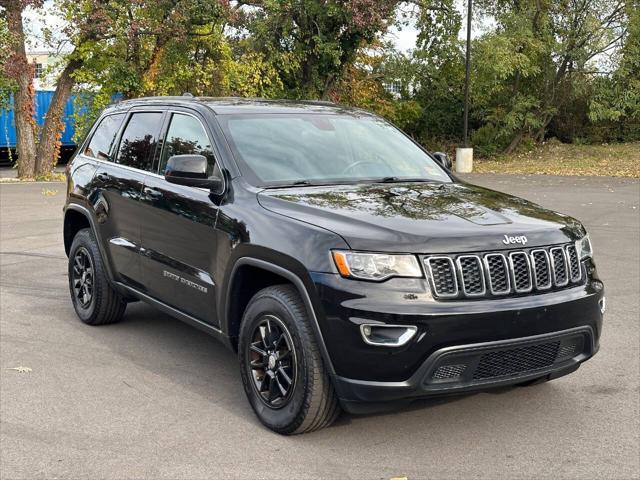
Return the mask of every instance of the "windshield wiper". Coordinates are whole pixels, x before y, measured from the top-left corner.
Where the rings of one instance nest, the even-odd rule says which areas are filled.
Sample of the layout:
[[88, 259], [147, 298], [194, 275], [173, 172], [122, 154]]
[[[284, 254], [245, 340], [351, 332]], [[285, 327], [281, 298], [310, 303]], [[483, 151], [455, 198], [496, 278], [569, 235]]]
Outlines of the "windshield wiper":
[[393, 176], [388, 176], [381, 179], [376, 182], [379, 183], [398, 183], [427, 182], [435, 182], [434, 180], [422, 178], [404, 178]]
[[315, 186], [320, 184], [313, 183], [308, 180], [300, 180], [291, 183], [270, 185], [263, 188], [268, 189], [273, 189], [288, 188], [300, 186]]

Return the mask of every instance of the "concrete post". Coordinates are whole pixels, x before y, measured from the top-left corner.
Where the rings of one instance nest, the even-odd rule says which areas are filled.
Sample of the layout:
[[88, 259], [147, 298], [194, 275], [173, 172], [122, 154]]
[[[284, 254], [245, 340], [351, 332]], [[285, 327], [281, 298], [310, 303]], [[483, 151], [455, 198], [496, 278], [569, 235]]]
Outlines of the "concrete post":
[[456, 148], [455, 169], [457, 173], [468, 173], [472, 172], [473, 168], [473, 148]]

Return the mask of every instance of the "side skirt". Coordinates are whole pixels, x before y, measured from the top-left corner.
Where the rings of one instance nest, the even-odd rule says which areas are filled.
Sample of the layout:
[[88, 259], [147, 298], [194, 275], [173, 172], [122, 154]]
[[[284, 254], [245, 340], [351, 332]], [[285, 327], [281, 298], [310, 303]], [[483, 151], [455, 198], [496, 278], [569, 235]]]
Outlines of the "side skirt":
[[228, 348], [233, 350], [232, 344], [228, 336], [224, 334], [221, 330], [194, 317], [183, 312], [139, 291], [120, 282], [114, 282], [118, 289], [164, 312], [173, 317], [202, 331], [211, 335], [220, 341]]

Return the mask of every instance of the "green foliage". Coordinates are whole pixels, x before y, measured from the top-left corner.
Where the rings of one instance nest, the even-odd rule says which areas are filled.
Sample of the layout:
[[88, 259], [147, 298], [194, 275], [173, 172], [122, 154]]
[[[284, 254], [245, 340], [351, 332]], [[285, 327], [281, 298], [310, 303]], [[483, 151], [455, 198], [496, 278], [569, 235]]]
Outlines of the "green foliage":
[[[10, 95], [15, 89], [16, 87], [15, 81], [9, 76], [5, 69], [7, 63], [10, 55], [9, 45], [10, 43], [10, 34], [8, 30], [6, 19], [3, 15], [3, 12], [0, 12], [0, 111], [9, 107]], [[1, 131], [0, 134], [4, 134]]]
[[589, 117], [594, 124], [610, 122], [634, 122], [640, 129], [640, 2], [636, 0], [627, 0], [626, 7], [629, 20], [628, 25], [628, 31], [623, 46], [618, 54], [619, 65], [612, 75], [598, 78], [594, 86], [595, 92], [590, 103]]
[[386, 28], [386, 22], [393, 17], [397, 1], [387, 0], [330, 0], [326, 1], [310, 0], [267, 0], [253, 4], [252, 10], [244, 11], [249, 35], [244, 43], [244, 47], [262, 54], [277, 67], [287, 96], [297, 98], [327, 98], [347, 67], [353, 64], [360, 49], [372, 44], [380, 32]]
[[[76, 49], [64, 60], [82, 62], [72, 76], [83, 91], [78, 97], [77, 132], [80, 137], [101, 109], [117, 94], [125, 98], [150, 95], [179, 95], [188, 91], [195, 95], [317, 99], [322, 98], [371, 110], [387, 118], [426, 146], [445, 150], [461, 143], [465, 73], [464, 66], [465, 43], [459, 40], [463, 19], [456, 0], [418, 0], [407, 2], [392, 0], [260, 0], [229, 2], [225, 0], [151, 0], [146, 2], [73, 0], [54, 0], [55, 9], [67, 19], [69, 42]], [[608, 141], [640, 138], [640, 0], [591, 0], [583, 2], [560, 0], [475, 0], [473, 13], [483, 27], [472, 42], [471, 117], [472, 144], [481, 156], [492, 156], [554, 136], [564, 141]], [[381, 41], [400, 8], [407, 12], [400, 22], [411, 19], [419, 33], [415, 51], [399, 52]], [[6, 59], [7, 29], [0, 11], [0, 68]], [[12, 79], [0, 73], [0, 95], [13, 89]], [[399, 94], [386, 91], [390, 84], [399, 85]]]

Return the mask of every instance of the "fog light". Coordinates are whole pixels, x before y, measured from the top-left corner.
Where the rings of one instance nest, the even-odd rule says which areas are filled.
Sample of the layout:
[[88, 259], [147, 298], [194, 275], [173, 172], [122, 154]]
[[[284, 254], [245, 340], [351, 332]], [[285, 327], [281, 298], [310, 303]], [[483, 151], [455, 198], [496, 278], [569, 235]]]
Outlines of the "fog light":
[[395, 347], [403, 346], [413, 338], [417, 331], [417, 326], [412, 326], [377, 324], [360, 324], [361, 334], [365, 343], [376, 346]]
[[606, 310], [606, 297], [603, 297], [599, 302], [600, 310], [602, 314], [604, 314]]

